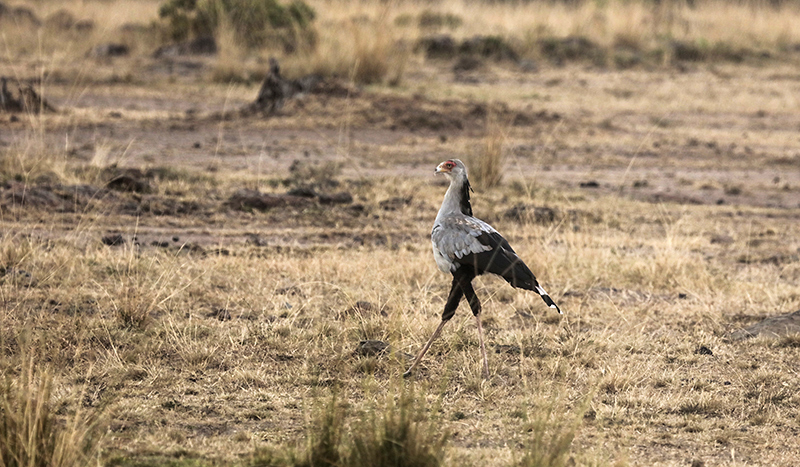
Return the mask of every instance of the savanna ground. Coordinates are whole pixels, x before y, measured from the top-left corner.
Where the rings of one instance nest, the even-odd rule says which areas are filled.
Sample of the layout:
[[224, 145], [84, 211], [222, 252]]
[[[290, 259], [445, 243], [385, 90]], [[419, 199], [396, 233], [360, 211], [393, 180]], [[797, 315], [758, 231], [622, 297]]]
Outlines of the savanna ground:
[[[295, 462], [328, 424], [341, 436], [340, 457], [357, 450], [351, 439], [379, 432], [380, 421], [402, 412], [416, 432], [408, 438], [446, 465], [798, 465], [800, 457], [800, 345], [796, 335], [733, 341], [728, 335], [763, 318], [799, 310], [800, 250], [800, 75], [794, 29], [800, 11], [790, 5], [677, 4], [665, 11], [643, 4], [515, 5], [448, 2], [434, 5], [316, 2], [320, 39], [315, 49], [281, 56], [289, 75], [313, 71], [372, 84], [343, 95], [309, 95], [288, 102], [274, 115], [237, 116], [235, 110], [253, 101], [271, 51], [240, 48], [232, 32], [219, 28], [217, 56], [151, 58], [159, 37], [122, 24], [156, 20], [158, 3], [132, 0], [117, 3], [69, 2], [58, 6], [96, 23], [92, 32], [48, 29], [47, 24], [3, 23], [1, 72], [15, 86], [32, 80], [58, 113], [1, 115], [0, 371], [5, 377], [3, 437], [15, 434], [11, 420], [37, 420], [33, 406], [50, 415], [66, 459], [110, 465], [272, 465]], [[535, 296], [487, 276], [475, 281], [484, 309], [491, 376], [482, 379], [475, 323], [463, 305], [412, 380], [399, 377], [438, 323], [450, 281], [432, 262], [428, 234], [446, 186], [432, 168], [451, 156], [464, 158], [479, 178], [472, 207], [506, 236], [566, 314], [558, 317]], [[518, 59], [429, 58], [409, 45], [427, 31], [413, 21], [420, 10], [451, 14], [438, 27], [458, 38], [489, 32], [518, 39]], [[548, 57], [541, 38], [589, 37], [595, 51]], [[132, 50], [126, 57], [95, 58], [85, 51], [124, 32]], [[274, 207], [262, 210], [237, 200], [243, 189], [276, 194]], [[676, 57], [681, 48], [661, 49], [660, 34], [701, 46], [699, 56]], [[47, 1], [22, 4], [43, 19], [58, 9]], [[367, 62], [381, 65], [377, 79], [358, 79], [357, 68]], [[364, 340], [381, 340], [391, 346], [380, 354], [359, 345]], [[492, 187], [493, 167], [503, 179]]]

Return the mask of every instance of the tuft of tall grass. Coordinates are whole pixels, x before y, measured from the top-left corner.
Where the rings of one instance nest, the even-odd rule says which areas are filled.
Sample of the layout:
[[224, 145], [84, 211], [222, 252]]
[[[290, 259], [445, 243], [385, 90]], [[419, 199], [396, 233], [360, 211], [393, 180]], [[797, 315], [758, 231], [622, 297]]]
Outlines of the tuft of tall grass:
[[567, 410], [556, 400], [551, 400], [547, 402], [536, 412], [536, 416], [529, 423], [529, 430], [530, 436], [526, 443], [525, 455], [517, 465], [519, 467], [561, 467], [574, 464], [575, 459], [571, 460], [570, 454], [573, 441], [578, 432], [591, 397], [587, 397], [586, 401], [580, 406], [572, 417], [566, 417], [562, 414]]
[[305, 448], [300, 452], [281, 453], [270, 449], [257, 449], [249, 463], [249, 467], [293, 466], [298, 467], [346, 466], [353, 467], [393, 466], [404, 467], [436, 467], [441, 465], [447, 436], [422, 417], [425, 411], [416, 406], [421, 402], [414, 397], [413, 391], [401, 389], [399, 395], [388, 397], [385, 409], [373, 411], [370, 420], [351, 420], [334, 393], [328, 404], [324, 405], [315, 416], [315, 421], [308, 427]]
[[493, 111], [489, 110], [487, 114], [485, 132], [481, 145], [475, 152], [470, 153], [467, 161], [471, 178], [478, 187], [485, 188], [492, 188], [497, 186], [502, 182], [507, 143], [508, 129]]
[[362, 423], [360, 433], [356, 434], [345, 464], [354, 467], [368, 467], [382, 465], [386, 466], [433, 467], [441, 465], [444, 448], [448, 437], [446, 433], [437, 432], [435, 427], [420, 418], [421, 411], [416, 406], [418, 402], [411, 390], [400, 392], [397, 400], [389, 399], [381, 420], [373, 418], [371, 423]]
[[52, 404], [53, 382], [52, 375], [46, 370], [38, 371], [34, 369], [34, 358], [28, 358], [16, 379], [6, 375], [0, 390], [0, 467], [80, 467], [88, 465], [97, 452], [99, 437], [97, 417], [78, 411], [65, 422], [57, 415]]

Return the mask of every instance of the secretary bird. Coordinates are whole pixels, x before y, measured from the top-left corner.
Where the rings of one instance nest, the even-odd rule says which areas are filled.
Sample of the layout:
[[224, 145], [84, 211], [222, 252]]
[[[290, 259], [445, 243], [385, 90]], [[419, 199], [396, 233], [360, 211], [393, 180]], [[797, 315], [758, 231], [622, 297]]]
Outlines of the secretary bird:
[[517, 255], [506, 240], [492, 226], [473, 216], [470, 200], [470, 185], [467, 174], [467, 168], [461, 160], [451, 159], [438, 164], [434, 174], [443, 174], [451, 181], [435, 220], [431, 235], [434, 258], [440, 271], [453, 273], [453, 280], [440, 323], [404, 376], [409, 378], [433, 342], [439, 335], [445, 323], [453, 317], [462, 297], [466, 298], [476, 319], [483, 365], [483, 375], [488, 378], [489, 370], [480, 317], [481, 305], [472, 285], [472, 281], [476, 276], [486, 273], [499, 275], [514, 287], [537, 292], [548, 306], [561, 314], [561, 310], [539, 284], [531, 271]]

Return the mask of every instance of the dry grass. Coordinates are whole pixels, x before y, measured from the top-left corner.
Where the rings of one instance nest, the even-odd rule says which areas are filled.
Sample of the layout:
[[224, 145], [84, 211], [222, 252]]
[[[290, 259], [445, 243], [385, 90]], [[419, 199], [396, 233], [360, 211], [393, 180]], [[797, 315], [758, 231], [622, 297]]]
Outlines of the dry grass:
[[[57, 115], [23, 116], [0, 136], [0, 374], [5, 375], [3, 426], [50, 428], [36, 433], [37, 453], [119, 466], [383, 464], [387, 456], [418, 454], [421, 465], [685, 465], [695, 459], [712, 465], [791, 465], [799, 456], [794, 428], [800, 418], [797, 335], [729, 343], [727, 333], [762, 317], [800, 309], [796, 175], [788, 169], [797, 158], [793, 67], [708, 66], [686, 74], [640, 71], [598, 73], [584, 66], [527, 73], [492, 66], [477, 85], [453, 81], [449, 65], [425, 64], [409, 47], [422, 33], [446, 30], [461, 39], [477, 33], [498, 33], [535, 58], [539, 39], [581, 34], [604, 46], [658, 47], [656, 33], [681, 40], [776, 50], [797, 41], [788, 25], [799, 16], [791, 4], [775, 9], [708, 2], [693, 9], [674, 3], [662, 12], [638, 3], [509, 5], [446, 1], [430, 7], [425, 25], [396, 18], [420, 16], [416, 3], [317, 4], [319, 43], [284, 61], [288, 75], [319, 71], [373, 83], [400, 84], [384, 94], [301, 102], [276, 118], [211, 121], [184, 115], [189, 107], [227, 108], [252, 98], [253, 89], [206, 83], [246, 76], [269, 51], [245, 52], [225, 26], [218, 31], [222, 53], [198, 82], [142, 71], [143, 45], [129, 58], [106, 64], [84, 58], [87, 47], [116, 36], [54, 34], [35, 42], [3, 30], [8, 76], [45, 76], [45, 93], [82, 106]], [[474, 197], [475, 213], [500, 229], [566, 313], [558, 318], [537, 297], [488, 276], [475, 281], [483, 302], [491, 376], [483, 380], [474, 321], [465, 308], [446, 326], [414, 381], [398, 378], [437, 324], [450, 281], [434, 268], [427, 238], [444, 190], [429, 175], [436, 162], [484, 145], [483, 157], [468, 164], [474, 177], [485, 172], [488, 186]], [[463, 130], [378, 126], [347, 112], [359, 106], [404, 117], [404, 105], [447, 116], [453, 102], [479, 105], [496, 101], [532, 117], [520, 126], [492, 119]], [[230, 209], [224, 201], [241, 186], [279, 193], [308, 184], [319, 190], [350, 192], [354, 203], [256, 211]], [[132, 193], [101, 189], [113, 164], [153, 168], [151, 193]], [[137, 15], [150, 21], [157, 2], [117, 2], [124, 18], [107, 18], [108, 31]], [[132, 68], [140, 79], [85, 87], [83, 79], [97, 70], [108, 75]], [[65, 8], [98, 21], [107, 15], [93, 2], [67, 2]], [[365, 355], [357, 351], [366, 339], [381, 339], [392, 346], [385, 355]], [[67, 203], [85, 183], [100, 190], [87, 201]], [[40, 193], [42, 202], [16, 203], [17, 190]], [[126, 244], [107, 247], [100, 240], [119, 233]], [[94, 425], [100, 418], [106, 436], [96, 444]], [[511, 206], [529, 207], [530, 216], [509, 215]], [[429, 19], [439, 11], [451, 18], [438, 27]], [[374, 105], [408, 96], [386, 112]], [[31, 4], [41, 17], [55, 4]], [[490, 185], [505, 168], [504, 184]], [[675, 196], [655, 203], [652, 194]], [[679, 198], [685, 190], [701, 202]], [[758, 20], [744, 24], [746, 11]]]
[[[104, 448], [120, 466], [150, 453], [196, 459], [248, 457], [254, 443], [279, 454], [307, 431], [305, 420], [319, 418], [334, 391], [346, 403], [347, 421], [326, 421], [367, 437], [336, 452], [373, 459], [390, 419], [405, 427], [408, 405], [392, 409], [392, 394], [407, 363], [402, 358], [357, 356], [354, 352], [360, 339], [385, 339], [398, 351], [414, 353], [436, 323], [448, 281], [434, 271], [423, 241], [395, 241], [392, 247], [332, 248], [324, 244], [281, 249], [229, 245], [230, 254], [221, 255], [78, 243], [97, 229], [88, 226], [82, 234], [57, 242], [32, 240], [23, 235], [4, 239], [3, 266], [31, 272], [34, 285], [2, 280], [4, 344], [10, 346], [16, 329], [28, 328], [45, 358], [61, 369], [61, 386], [68, 391], [88, 367], [94, 368], [88, 392], [109, 408], [112, 434]], [[795, 384], [787, 376], [797, 355], [795, 345], [733, 344], [722, 341], [727, 319], [747, 302], [753, 313], [795, 309], [800, 304], [791, 284], [775, 278], [773, 265], [763, 264], [738, 265], [708, 245], [705, 232], [722, 228], [743, 239], [747, 228], [714, 208], [666, 206], [654, 212], [650, 205], [616, 199], [580, 200], [574, 196], [569, 208], [596, 213], [603, 221], [589, 224], [577, 218], [553, 229], [545, 224], [502, 222], [498, 225], [568, 313], [562, 321], [553, 318], [534, 295], [511, 291], [500, 281], [489, 278], [478, 281], [485, 301], [492, 377], [481, 380], [476, 332], [468, 314], [459, 314], [435, 345], [416, 382], [403, 383], [421, 398], [414, 403], [414, 420], [430, 420], [437, 433], [453, 433], [444, 448], [444, 464], [560, 465], [572, 457], [582, 464], [602, 464], [629, 457], [626, 445], [644, 443], [655, 458], [675, 452], [656, 447], [665, 440], [691, 446], [702, 458], [718, 458], [714, 445], [734, 446], [739, 455], [769, 454], [766, 463], [781, 463], [781, 451], [763, 451], [765, 439], [786, 440], [782, 430], [798, 417]], [[442, 189], [407, 180], [404, 187], [426, 201], [407, 229], [425, 232]], [[385, 181], [355, 190], [371, 204], [385, 198]], [[476, 199], [479, 214], [496, 195], [527, 202], [527, 195], [508, 189]], [[536, 202], [565, 209], [558, 197], [537, 191]], [[350, 312], [357, 301], [369, 302], [387, 313]], [[713, 348], [715, 357], [694, 354], [700, 344]], [[415, 445], [435, 439], [423, 428]], [[771, 229], [793, 228], [772, 220]], [[603, 440], [624, 439], [608, 447]], [[336, 429], [324, 436], [342, 436]]]
[[467, 163], [470, 170], [470, 176], [477, 186], [483, 188], [493, 188], [501, 183], [505, 167], [506, 154], [508, 147], [509, 122], [502, 122], [490, 107], [486, 120], [485, 134], [480, 149], [470, 151]]

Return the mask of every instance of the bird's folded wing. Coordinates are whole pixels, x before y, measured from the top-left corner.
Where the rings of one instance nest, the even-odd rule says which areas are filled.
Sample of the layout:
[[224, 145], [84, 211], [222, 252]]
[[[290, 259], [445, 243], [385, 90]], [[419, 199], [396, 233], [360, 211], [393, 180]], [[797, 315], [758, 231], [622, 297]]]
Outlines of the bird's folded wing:
[[441, 254], [452, 260], [460, 259], [470, 254], [475, 254], [493, 250], [492, 242], [486, 240], [495, 234], [499, 235], [490, 225], [473, 217], [461, 216], [444, 218], [434, 226], [431, 239], [434, 245]]

